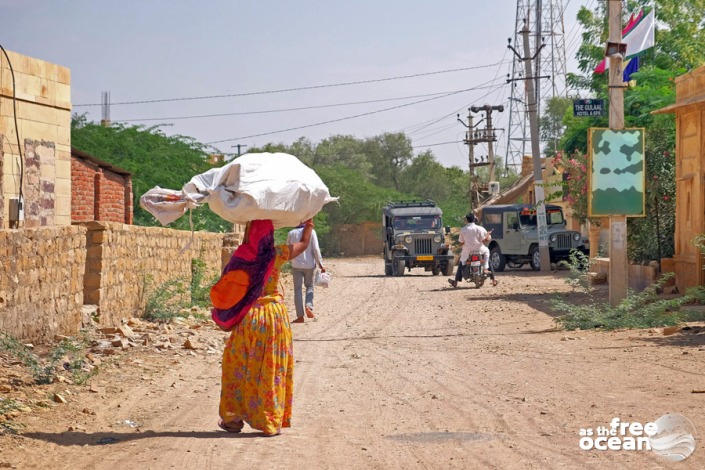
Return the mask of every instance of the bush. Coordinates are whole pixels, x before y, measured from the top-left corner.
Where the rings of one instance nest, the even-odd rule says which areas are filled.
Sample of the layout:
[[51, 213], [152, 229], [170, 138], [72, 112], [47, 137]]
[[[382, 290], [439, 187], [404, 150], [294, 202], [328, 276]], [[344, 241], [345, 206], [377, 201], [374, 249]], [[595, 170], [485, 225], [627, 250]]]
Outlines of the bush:
[[19, 360], [25, 367], [30, 368], [35, 384], [48, 384], [54, 382], [60, 363], [64, 370], [68, 370], [75, 374], [78, 382], [84, 382], [89, 377], [82, 373], [83, 363], [83, 352], [86, 344], [78, 344], [69, 339], [61, 341], [51, 352], [47, 358], [43, 359], [8, 333], [0, 332], [0, 351], [4, 351]]
[[597, 302], [590, 296], [585, 304], [575, 305], [572, 298], [562, 297], [551, 301], [551, 308], [567, 313], [553, 320], [566, 330], [601, 328], [607, 330], [611, 330], [619, 328], [646, 328], [668, 326], [672, 326], [691, 319], [686, 312], [680, 312], [679, 308], [683, 305], [693, 301], [692, 297], [686, 296], [674, 299], [667, 299], [659, 298], [657, 293], [669, 279], [673, 277], [673, 273], [664, 274], [655, 284], [648, 287], [640, 293], [629, 291], [627, 297], [618, 305], [613, 307], [607, 303]]

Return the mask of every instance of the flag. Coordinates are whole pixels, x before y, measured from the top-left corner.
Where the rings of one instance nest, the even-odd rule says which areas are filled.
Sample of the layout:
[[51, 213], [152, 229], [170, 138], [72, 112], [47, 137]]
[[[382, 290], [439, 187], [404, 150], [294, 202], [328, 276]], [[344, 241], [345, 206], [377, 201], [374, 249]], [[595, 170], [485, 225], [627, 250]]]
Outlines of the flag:
[[624, 64], [623, 77], [623, 82], [629, 82], [631, 75], [639, 69], [639, 56], [637, 55], [629, 60]]
[[[630, 20], [623, 30], [623, 41], [627, 46], [625, 60], [632, 59], [644, 51], [654, 46], [655, 15], [653, 8], [645, 17], [642, 10], [637, 17]], [[596, 68], [593, 73], [603, 74], [609, 66], [609, 61], [605, 58]], [[632, 69], [628, 76], [625, 72], [623, 81], [628, 81], [630, 75], [638, 70], [638, 60], [632, 65]]]
[[[641, 19], [643, 15], [643, 9], [636, 18], [632, 13], [628, 22], [625, 26], [622, 31], [622, 38], [633, 28], [637, 21]], [[608, 62], [605, 57], [598, 65], [595, 69], [593, 73], [600, 74], [604, 73], [608, 66]]]

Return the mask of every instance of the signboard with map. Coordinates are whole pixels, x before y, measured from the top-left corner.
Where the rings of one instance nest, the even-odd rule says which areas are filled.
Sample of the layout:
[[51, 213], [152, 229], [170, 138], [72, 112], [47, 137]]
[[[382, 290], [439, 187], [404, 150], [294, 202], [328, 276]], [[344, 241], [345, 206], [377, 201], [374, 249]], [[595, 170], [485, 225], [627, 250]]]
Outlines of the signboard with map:
[[616, 130], [600, 128], [590, 128], [588, 136], [588, 182], [588, 213], [589, 217], [618, 216], [645, 217], [645, 169], [644, 146], [644, 128]]

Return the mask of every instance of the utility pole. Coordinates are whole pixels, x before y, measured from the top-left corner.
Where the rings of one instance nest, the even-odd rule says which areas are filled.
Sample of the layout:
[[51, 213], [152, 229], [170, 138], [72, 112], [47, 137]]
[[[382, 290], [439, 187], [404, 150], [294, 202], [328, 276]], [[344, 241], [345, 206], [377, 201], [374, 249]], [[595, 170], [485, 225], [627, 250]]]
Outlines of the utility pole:
[[[609, 36], [606, 53], [609, 60], [609, 129], [614, 130], [624, 130], [624, 83], [622, 79], [622, 73], [623, 57], [626, 51], [626, 45], [622, 43], [622, 29], [621, 25], [622, 9], [621, 0], [609, 0], [607, 5], [608, 11], [608, 18]], [[628, 279], [627, 256], [627, 227], [626, 216], [612, 216], [610, 218], [609, 265], [609, 300], [611, 306], [617, 306], [627, 295]]]
[[[526, 22], [521, 32], [523, 39], [524, 52], [525, 88], [528, 101], [528, 109], [530, 129], [535, 191], [540, 264], [540, 272], [550, 272], [550, 256], [548, 246], [547, 224], [544, 198], [543, 177], [540, 148], [537, 105], [537, 96], [535, 91], [532, 64], [532, 60], [538, 56], [544, 44], [538, 47], [533, 57], [530, 51], [529, 29]], [[508, 46], [518, 57], [522, 57], [511, 45], [511, 37]]]
[[[495, 175], [495, 168], [493, 144], [497, 139], [497, 135], [496, 131], [492, 126], [492, 111], [502, 112], [504, 109], [503, 105], [493, 106], [486, 104], [480, 107], [472, 106], [468, 109], [468, 129], [464, 143], [469, 146], [469, 162], [470, 184], [470, 211], [473, 211], [474, 199], [477, 194], [479, 204], [479, 188], [476, 189], [472, 186], [477, 186], [475, 180], [474, 167], [490, 165], [490, 172], [489, 181], [494, 181]], [[474, 157], [474, 145], [480, 143], [488, 143], [488, 156], [487, 161], [477, 161]], [[485, 117], [476, 124], [478, 125], [485, 119], [486, 125], [484, 129], [474, 130], [472, 113], [476, 113], [485, 111]], [[458, 121], [466, 125], [460, 119], [458, 114]]]
[[492, 111], [503, 112], [504, 108], [503, 105], [491, 106], [487, 104], [481, 107], [472, 106], [470, 110], [476, 113], [480, 111], [485, 111], [486, 119], [487, 122], [485, 132], [484, 141], [488, 143], [488, 160], [490, 164], [490, 168], [489, 181], [495, 181], [495, 161], [493, 144], [497, 139], [496, 132], [492, 125]]
[[241, 147], [245, 147], [248, 145], [241, 144], [237, 144], [230, 147], [235, 148], [237, 148], [237, 155], [238, 157], [241, 156]]
[[466, 133], [466, 138], [464, 142], [468, 145], [469, 173], [468, 195], [469, 203], [469, 212], [473, 212], [474, 200], [473, 202], [474, 194], [473, 188], [474, 180], [474, 145], [469, 144], [470, 134], [473, 128], [473, 116], [468, 108], [468, 122], [466, 125], [460, 118], [460, 114], [457, 114], [457, 120], [469, 129]]

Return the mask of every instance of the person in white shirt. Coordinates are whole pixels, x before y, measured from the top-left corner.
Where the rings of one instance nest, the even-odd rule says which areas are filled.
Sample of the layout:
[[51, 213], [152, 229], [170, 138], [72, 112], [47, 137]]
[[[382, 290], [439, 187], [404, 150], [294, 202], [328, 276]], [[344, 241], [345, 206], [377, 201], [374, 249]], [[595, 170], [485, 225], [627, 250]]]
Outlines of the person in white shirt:
[[491, 239], [491, 234], [483, 227], [475, 224], [475, 215], [471, 212], [466, 215], [467, 224], [461, 230], [459, 236], [459, 241], [462, 245], [458, 269], [456, 273], [455, 279], [448, 279], [448, 281], [453, 287], [457, 287], [458, 282], [462, 281], [462, 270], [465, 263], [472, 252], [478, 252], [482, 253], [483, 267], [490, 276], [493, 286], [497, 285], [498, 281], [494, 278], [494, 272], [488, 268], [489, 254], [489, 250], [484, 244]]
[[[310, 242], [307, 248], [298, 256], [291, 261], [294, 286], [294, 299], [297, 318], [291, 323], [304, 323], [304, 313], [309, 318], [314, 318], [313, 308], [314, 306], [314, 274], [317, 265], [322, 272], [326, 271], [322, 263], [322, 258], [315, 230], [312, 230]], [[304, 226], [302, 225], [288, 232], [287, 241], [288, 245], [298, 242], [301, 238]], [[302, 293], [302, 287], [305, 287], [305, 305]]]

